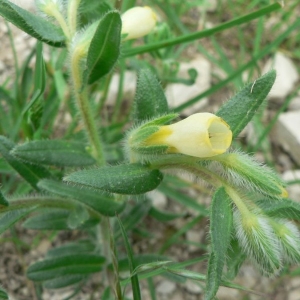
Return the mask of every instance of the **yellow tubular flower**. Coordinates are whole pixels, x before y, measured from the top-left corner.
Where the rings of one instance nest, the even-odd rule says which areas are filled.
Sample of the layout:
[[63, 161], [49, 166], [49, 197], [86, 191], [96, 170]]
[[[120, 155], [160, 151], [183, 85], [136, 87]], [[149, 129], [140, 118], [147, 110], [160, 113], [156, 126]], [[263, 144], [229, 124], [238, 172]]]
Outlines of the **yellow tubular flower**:
[[121, 16], [122, 22], [122, 34], [126, 35], [123, 41], [134, 39], [145, 36], [155, 27], [157, 19], [156, 15], [150, 7], [144, 6], [146, 7], [135, 7], [128, 10]]
[[167, 151], [169, 153], [181, 153], [187, 155], [198, 157], [210, 157], [224, 153], [230, 146], [232, 139], [232, 133], [227, 123], [222, 119], [211, 113], [198, 113], [192, 115], [185, 119], [171, 125], [161, 126], [159, 130], [150, 136], [145, 142], [145, 146], [156, 145], [166, 145], [169, 147]]

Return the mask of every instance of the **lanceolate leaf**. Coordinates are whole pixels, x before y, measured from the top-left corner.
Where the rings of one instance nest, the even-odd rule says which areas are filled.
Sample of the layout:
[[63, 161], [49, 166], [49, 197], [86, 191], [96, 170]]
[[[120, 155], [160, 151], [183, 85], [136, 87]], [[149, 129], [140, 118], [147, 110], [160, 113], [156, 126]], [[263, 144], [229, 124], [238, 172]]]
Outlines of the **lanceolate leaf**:
[[[147, 200], [145, 201], [140, 201], [133, 206], [129, 209], [128, 209], [122, 214], [120, 220], [121, 218], [122, 226], [126, 229], [124, 230], [129, 231], [135, 228], [138, 228], [138, 226], [148, 214], [149, 211], [151, 207], [151, 202]], [[116, 240], [121, 236], [121, 232], [119, 228], [120, 227], [117, 227], [114, 234]]]
[[80, 275], [76, 274], [74, 275], [68, 275], [61, 277], [57, 277], [43, 282], [43, 287], [49, 289], [57, 289], [69, 286], [79, 282], [86, 278], [86, 275]]
[[14, 148], [11, 153], [15, 156], [24, 160], [37, 164], [54, 165], [62, 167], [71, 166], [84, 166], [94, 164], [95, 160], [89, 154], [86, 150], [84, 144], [76, 142], [71, 142], [60, 140], [38, 140], [36, 141], [31, 141], [22, 145], [20, 145]]
[[226, 277], [227, 280], [232, 280], [237, 276], [238, 272], [239, 271], [242, 264], [246, 258], [245, 254], [240, 247], [237, 239], [236, 238], [232, 238], [227, 254], [226, 263], [227, 268]]
[[43, 167], [24, 162], [21, 161], [17, 158], [10, 154], [10, 151], [15, 147], [14, 143], [9, 140], [3, 136], [0, 136], [0, 153], [4, 158], [22, 177], [36, 189], [38, 189], [37, 184], [39, 180], [46, 177], [50, 177], [50, 173], [45, 169]]
[[146, 69], [142, 69], [138, 74], [137, 87], [136, 93], [134, 101], [135, 108], [134, 109], [134, 120], [137, 122], [148, 120], [154, 117], [168, 113], [168, 104], [162, 88], [158, 80], [154, 74], [150, 70]]
[[55, 248], [52, 248], [48, 250], [47, 255], [48, 258], [52, 257], [52, 258], [56, 257], [65, 256], [71, 253], [74, 254], [80, 254], [87, 253], [87, 254], [91, 253], [95, 251], [96, 243], [97, 242], [94, 243], [90, 240], [78, 240], [74, 242], [70, 242]]
[[88, 187], [113, 193], [126, 194], [142, 194], [154, 189], [159, 185], [163, 178], [162, 173], [158, 170], [152, 170], [140, 164], [128, 164], [124, 165], [120, 165], [108, 167], [104, 167], [96, 169], [84, 170], [72, 173], [64, 178], [65, 181], [76, 184], [83, 187]]
[[46, 179], [42, 180], [38, 183], [38, 187], [51, 193], [64, 197], [78, 201], [83, 204], [104, 215], [110, 216], [114, 216], [116, 213], [120, 213], [124, 207], [124, 203], [115, 201], [112, 197], [103, 194], [103, 193], [82, 187], [77, 187], [71, 186], [54, 180]]
[[247, 85], [239, 92], [228, 101], [218, 110], [217, 115], [224, 119], [229, 125], [233, 133], [233, 136], [236, 137], [250, 121], [258, 109], [265, 99], [272, 87], [275, 81], [276, 76], [276, 72], [272, 70], [261, 77], [252, 83]]
[[257, 203], [262, 210], [268, 215], [272, 217], [283, 218], [289, 219], [300, 220], [300, 204], [297, 202], [284, 198], [284, 199], [276, 201], [268, 199], [257, 201]]
[[18, 6], [6, 0], [0, 0], [0, 15], [18, 27], [25, 32], [39, 40], [44, 42], [50, 45], [59, 47], [63, 46], [65, 41], [65, 37], [61, 29], [57, 26], [49, 22], [44, 18], [38, 16], [29, 12]]
[[231, 203], [230, 199], [226, 193], [224, 188], [219, 188], [215, 193], [212, 201], [211, 212], [210, 225], [210, 229], [211, 243], [212, 251], [210, 255], [207, 273], [206, 293], [205, 298], [207, 300], [214, 299], [218, 289], [221, 284], [221, 279], [223, 268], [225, 261], [228, 248], [230, 244], [230, 240], [232, 227], [233, 218], [232, 213]]
[[150, 212], [149, 210], [149, 215], [156, 219], [157, 220], [161, 222], [166, 222], [171, 221], [175, 219], [184, 217], [188, 213], [179, 213], [181, 214], [175, 213], [171, 213], [164, 211], [162, 211], [154, 207], [151, 207]]
[[32, 208], [23, 208], [5, 212], [1, 213], [0, 214], [0, 234], [1, 234], [21, 219], [26, 216], [31, 212], [37, 208], [34, 206], [30, 207]]
[[131, 276], [131, 280], [133, 295], [133, 299], [136, 300], [140, 300], [141, 298], [141, 296], [139, 284], [139, 280], [137, 274], [133, 275], [133, 273], [136, 267], [136, 263], [135, 263], [132, 249], [130, 244], [124, 227], [120, 219], [118, 218], [117, 218], [121, 231], [124, 241], [126, 249], [129, 264], [129, 268]]
[[101, 20], [97, 28], [89, 48], [88, 53], [86, 65], [86, 69], [85, 76], [87, 76], [88, 83], [93, 83], [97, 80], [104, 76], [111, 71], [115, 64], [118, 59], [120, 52], [120, 48], [121, 30], [122, 24], [120, 14], [116, 11], [111, 11], [105, 15]]
[[2, 206], [8, 206], [9, 204], [7, 200], [1, 191], [0, 189], [0, 208], [2, 204]]
[[[169, 261], [169, 258], [165, 256], [154, 254], [141, 254], [139, 255], [135, 255], [134, 258], [134, 262], [136, 267], [138, 267], [142, 265], [148, 265], [150, 268], [151, 264], [153, 264], [153, 268], [151, 269], [155, 269], [155, 266], [156, 262], [159, 266], [159, 263]], [[119, 271], [128, 271], [130, 267], [129, 264], [129, 262], [127, 258], [123, 258], [118, 261]], [[112, 266], [110, 263], [109, 268], [112, 268]], [[149, 269], [145, 268], [141, 270], [147, 270]]]
[[56, 258], [48, 258], [42, 261], [35, 263], [28, 268], [27, 273], [28, 278], [34, 281], [40, 281], [51, 280], [60, 277], [72, 275], [83, 275], [92, 273], [100, 271], [105, 260], [105, 258], [101, 256], [90, 254], [69, 254], [65, 256]]
[[36, 62], [35, 66], [34, 87], [34, 92], [29, 103], [24, 108], [22, 113], [25, 114], [37, 101], [42, 95], [45, 89], [46, 81], [46, 74], [45, 65], [43, 57], [43, 44], [39, 41], [36, 48]]
[[[39, 213], [27, 219], [22, 225], [24, 227], [28, 229], [41, 230], [65, 230], [74, 229], [69, 226], [68, 219], [70, 215], [70, 211], [58, 209], [57, 210], [53, 210], [46, 212]], [[92, 218], [94, 219], [83, 220], [85, 221], [81, 223], [75, 229], [81, 229], [88, 228], [94, 226], [99, 223], [99, 219]]]

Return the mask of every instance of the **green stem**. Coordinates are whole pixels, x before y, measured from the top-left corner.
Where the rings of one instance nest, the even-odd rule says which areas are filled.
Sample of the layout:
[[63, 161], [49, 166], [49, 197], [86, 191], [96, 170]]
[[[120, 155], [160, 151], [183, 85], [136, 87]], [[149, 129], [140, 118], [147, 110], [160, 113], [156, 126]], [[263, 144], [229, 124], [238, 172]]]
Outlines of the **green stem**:
[[59, 12], [58, 6], [54, 3], [50, 3], [43, 8], [43, 11], [50, 16], [54, 17], [63, 31], [63, 32], [69, 42], [71, 37], [69, 28], [66, 22], [64, 17], [60, 11]]
[[223, 186], [228, 194], [239, 210], [243, 215], [248, 216], [250, 212], [247, 206], [242, 199], [235, 190], [235, 188], [229, 184], [226, 180], [219, 175], [203, 166], [199, 165], [200, 159], [195, 157], [171, 155], [167, 157], [163, 157], [156, 159], [152, 160], [150, 164], [151, 168], [158, 168], [156, 169], [166, 168], [170, 169], [171, 168], [183, 169], [194, 174], [207, 182], [216, 188]]
[[[92, 144], [93, 153], [97, 160], [99, 165], [101, 166], [105, 164], [102, 145], [100, 139], [89, 103], [88, 91], [86, 86], [83, 86], [82, 77], [82, 71], [80, 67], [80, 63], [85, 54], [84, 49], [80, 48], [74, 50], [71, 61], [71, 71], [77, 103], [91, 146]], [[102, 238], [102, 250], [103, 254], [106, 258], [106, 263], [105, 274], [106, 278], [115, 292], [117, 299], [122, 299], [121, 292], [118, 269], [117, 270], [118, 261], [117, 263], [114, 243], [114, 239], [110, 229], [110, 220], [107, 216], [102, 216], [100, 226], [100, 230]], [[107, 265], [112, 262], [114, 270], [114, 282], [112, 282]]]
[[246, 217], [247, 216], [251, 213], [250, 212], [248, 208], [244, 202], [238, 194], [230, 185], [226, 184], [224, 186], [227, 194], [228, 194], [237, 207], [241, 214]]
[[[114, 239], [111, 229], [110, 223], [110, 219], [108, 217], [102, 216], [100, 226], [102, 246], [102, 252], [106, 259], [105, 275], [107, 280], [112, 288], [115, 294], [117, 300], [122, 300], [122, 294], [119, 277], [118, 263]], [[108, 266], [112, 262], [113, 272], [113, 278], [111, 278]]]
[[230, 82], [235, 78], [240, 75], [246, 70], [254, 65], [261, 59], [268, 54], [275, 48], [293, 31], [300, 27], [300, 20], [298, 17], [293, 24], [290, 26], [281, 34], [275, 39], [265, 47], [252, 57], [252, 59], [247, 62], [237, 69], [227, 77], [223, 80], [217, 83], [210, 88], [198, 95], [173, 109], [174, 112], [179, 112], [188, 107], [198, 102], [199, 100], [212, 94], [223, 87]]
[[92, 146], [92, 152], [94, 156], [97, 160], [100, 166], [105, 164], [105, 163], [102, 144], [100, 140], [100, 137], [97, 130], [88, 100], [88, 94], [86, 88], [84, 88], [82, 92], [80, 92], [76, 93], [76, 95], [78, 106], [80, 110], [83, 121], [89, 140], [89, 141]]
[[68, 22], [69, 30], [72, 37], [76, 32], [77, 26], [77, 13], [79, 5], [81, 1], [82, 0], [71, 0], [73, 1], [69, 1], [68, 6]]
[[80, 66], [81, 59], [83, 58], [83, 52], [79, 48], [77, 52], [75, 48], [71, 60], [71, 71], [73, 83], [75, 90], [75, 94], [79, 110], [84, 124], [89, 141], [92, 146], [92, 151], [94, 156], [97, 160], [99, 165], [104, 165], [105, 163], [102, 145], [100, 139], [90, 106], [88, 96], [87, 87], [83, 87], [82, 78], [82, 74]]
[[171, 39], [143, 46], [133, 48], [133, 49], [123, 51], [122, 57], [127, 57], [159, 49], [184, 43], [193, 41], [199, 39], [210, 36], [216, 33], [245, 23], [249, 23], [250, 21], [258, 18], [281, 8], [282, 7], [278, 2], [273, 4], [265, 7], [257, 11], [251, 13], [247, 15], [240, 17], [234, 19], [214, 27], [215, 28], [208, 29], [201, 31], [189, 34], [184, 35]]
[[97, 107], [96, 111], [100, 114], [107, 98], [111, 81], [113, 73], [111, 71], [111, 73], [107, 75], [104, 83], [103, 92], [99, 101], [98, 107]]
[[115, 104], [113, 116], [112, 117], [113, 123], [116, 123], [118, 119], [120, 111], [123, 98], [123, 90], [125, 74], [126, 65], [125, 64], [125, 58], [124, 60], [120, 60], [120, 73], [118, 91], [117, 96]]

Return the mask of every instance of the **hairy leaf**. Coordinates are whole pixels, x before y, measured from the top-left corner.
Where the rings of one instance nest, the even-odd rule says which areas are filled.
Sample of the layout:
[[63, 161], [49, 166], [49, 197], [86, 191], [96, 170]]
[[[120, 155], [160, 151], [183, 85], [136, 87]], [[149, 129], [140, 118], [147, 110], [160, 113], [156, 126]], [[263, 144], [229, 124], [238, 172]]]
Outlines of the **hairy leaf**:
[[43, 178], [50, 177], [50, 173], [44, 168], [43, 167], [24, 162], [21, 161], [17, 158], [10, 154], [10, 151], [15, 147], [14, 143], [3, 136], [0, 136], [0, 152], [6, 161], [32, 186], [36, 189], [38, 189], [37, 186], [38, 181]]
[[230, 244], [230, 240], [232, 227], [233, 218], [232, 213], [231, 203], [230, 199], [226, 193], [224, 188], [222, 187], [215, 192], [212, 202], [211, 211], [210, 225], [210, 229], [211, 243], [212, 251], [210, 255], [207, 273], [206, 290], [205, 299], [207, 300], [214, 299], [218, 289], [221, 284], [221, 278], [228, 248]]
[[88, 254], [69, 254], [62, 257], [52, 258], [48, 258], [33, 264], [27, 269], [27, 277], [34, 281], [43, 281], [53, 279], [64, 276], [73, 275], [81, 275], [93, 273], [100, 271], [105, 260], [103, 256]]
[[216, 114], [220, 117], [224, 119], [229, 125], [235, 138], [238, 135], [250, 121], [260, 106], [263, 102], [270, 91], [275, 81], [276, 77], [276, 73], [273, 69], [252, 83], [247, 85], [239, 92], [228, 101], [220, 108]]
[[134, 118], [135, 122], [139, 122], [151, 119], [151, 118], [168, 113], [168, 104], [162, 88], [158, 80], [154, 74], [150, 70], [146, 69], [142, 69], [138, 74], [137, 87], [134, 102], [135, 106], [134, 111]]
[[76, 187], [72, 186], [53, 180], [42, 180], [38, 183], [38, 187], [51, 193], [64, 197], [75, 200], [100, 213], [109, 216], [113, 216], [117, 213], [121, 212], [124, 207], [124, 203], [115, 201], [114, 198], [103, 194], [103, 193], [82, 187]]
[[57, 26], [51, 23], [44, 18], [41, 17], [29, 12], [9, 1], [5, 0], [0, 0], [0, 15], [18, 27], [25, 32], [39, 40], [53, 46], [60, 47], [64, 45], [65, 41], [65, 37], [61, 29]]
[[85, 147], [82, 143], [76, 142], [71, 142], [60, 140], [39, 140], [35, 141], [32, 141], [18, 146], [13, 149], [11, 153], [15, 156], [29, 162], [37, 164], [51, 165], [55, 165], [61, 167], [74, 166], [83, 166], [95, 164], [95, 159], [86, 151]]
[[122, 25], [120, 14], [116, 11], [111, 11], [104, 15], [104, 16], [100, 21], [89, 47], [87, 59], [86, 64], [86, 70], [85, 75], [87, 78], [89, 84], [93, 83], [110, 72], [114, 66], [118, 59], [120, 52], [121, 29]]
[[123, 165], [119, 165], [79, 171], [72, 173], [63, 179], [67, 182], [77, 184], [81, 187], [88, 187], [101, 190], [108, 192], [122, 194], [142, 194], [154, 189], [159, 185], [163, 178], [162, 173], [158, 170], [152, 170], [140, 164], [125, 164]]

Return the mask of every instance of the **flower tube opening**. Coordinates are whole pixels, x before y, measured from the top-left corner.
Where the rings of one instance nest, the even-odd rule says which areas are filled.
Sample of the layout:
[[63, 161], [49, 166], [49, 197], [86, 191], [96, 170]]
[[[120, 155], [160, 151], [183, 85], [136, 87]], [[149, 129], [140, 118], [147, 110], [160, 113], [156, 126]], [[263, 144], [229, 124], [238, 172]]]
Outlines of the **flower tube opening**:
[[220, 154], [224, 152], [224, 149], [226, 149], [230, 146], [232, 139], [232, 133], [229, 129], [229, 128], [228, 124], [224, 122], [221, 118], [215, 118], [217, 119], [213, 119], [208, 129], [209, 140], [211, 144], [212, 148], [213, 151]]
[[232, 139], [232, 133], [227, 123], [219, 117], [210, 113], [197, 113], [171, 125], [160, 126], [156, 132], [147, 137], [142, 145], [147, 146], [154, 146], [163, 145], [168, 147], [165, 153], [178, 153], [201, 158], [210, 157], [224, 153], [230, 146]]

